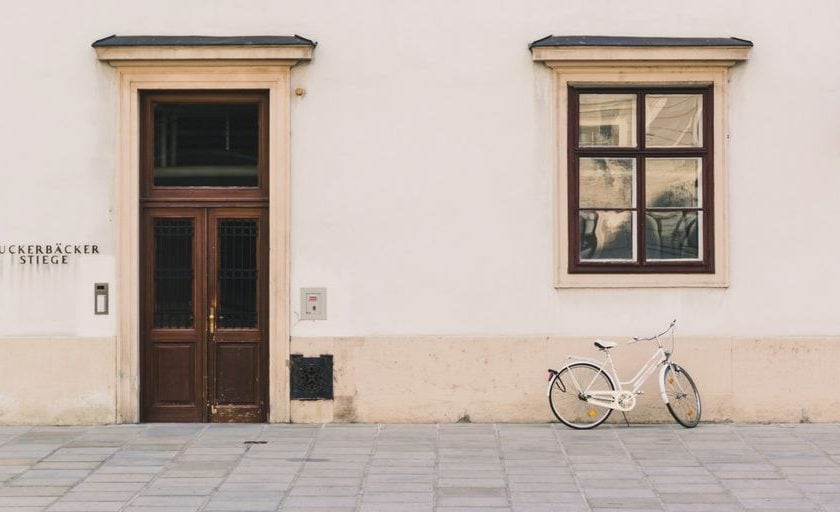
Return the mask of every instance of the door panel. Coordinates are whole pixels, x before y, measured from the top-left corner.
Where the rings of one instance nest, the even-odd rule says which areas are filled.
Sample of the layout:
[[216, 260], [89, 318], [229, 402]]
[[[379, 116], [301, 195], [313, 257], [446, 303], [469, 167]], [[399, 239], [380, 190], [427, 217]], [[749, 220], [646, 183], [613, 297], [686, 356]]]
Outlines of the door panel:
[[216, 343], [216, 362], [217, 366], [216, 379], [216, 396], [217, 404], [234, 405], [247, 405], [259, 402], [258, 381], [252, 377], [259, 374], [259, 344], [231, 343]]
[[144, 210], [143, 253], [148, 255], [141, 263], [143, 273], [142, 310], [143, 340], [142, 420], [147, 421], [186, 421], [259, 422], [267, 419], [267, 276], [268, 256], [266, 211], [262, 208], [156, 208]]
[[208, 368], [210, 411], [210, 421], [265, 421], [266, 417], [267, 375], [267, 230], [265, 210], [248, 208], [211, 209], [208, 218], [208, 236], [210, 240], [208, 294], [218, 313], [215, 334], [210, 336]]
[[153, 372], [152, 387], [157, 404], [173, 406], [184, 406], [193, 407], [197, 406], [195, 382], [196, 343], [190, 343], [186, 344], [166, 342], [152, 344]]
[[144, 211], [142, 241], [145, 250], [141, 254], [141, 282], [144, 289], [141, 298], [141, 316], [143, 375], [141, 386], [143, 419], [147, 421], [203, 421], [206, 402], [203, 381], [205, 363], [203, 344], [205, 337], [204, 304], [201, 298], [205, 295], [204, 262], [199, 256], [206, 244], [204, 237], [206, 221], [205, 209], [190, 208], [174, 209], [151, 208]]

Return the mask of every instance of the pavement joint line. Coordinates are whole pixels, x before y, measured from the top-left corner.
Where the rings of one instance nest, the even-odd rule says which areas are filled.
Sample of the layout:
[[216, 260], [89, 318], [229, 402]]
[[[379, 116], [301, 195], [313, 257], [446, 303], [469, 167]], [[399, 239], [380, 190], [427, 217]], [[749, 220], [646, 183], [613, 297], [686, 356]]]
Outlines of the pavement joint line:
[[[710, 470], [702, 459], [692, 450], [690, 448], [683, 438], [679, 431], [675, 431], [675, 434], [680, 443], [688, 453], [692, 455], [695, 459], [703, 468], [706, 472], [710, 474], [721, 488], [724, 489], [724, 494], [734, 500], [741, 509], [746, 509], [741, 502], [728, 487], [723, 484], [722, 480], [715, 472]], [[730, 426], [729, 430], [734, 430], [734, 426]], [[701, 424], [694, 428], [698, 428], [703, 425]], [[743, 444], [743, 439], [739, 437], [739, 438]]]
[[[761, 451], [750, 445], [744, 439], [737, 427], [732, 427], [735, 434], [741, 441], [743, 443], [758, 454], [761, 459], [771, 466], [777, 469], [782, 476], [786, 475], [783, 469], [775, 464]], [[828, 510], [820, 503], [811, 498], [810, 493], [806, 493], [800, 488], [798, 483], [793, 482], [793, 484], [807, 500], [818, 507], [818, 510], [825, 511]], [[800, 436], [794, 436], [798, 438]]]
[[581, 498], [587, 511], [592, 511], [592, 507], [580, 483], [580, 481], [576, 471], [561, 439], [559, 433], [559, 423], [548, 423], [553, 433], [555, 440], [559, 446], [564, 459], [568, 463], [572, 476]]
[[[24, 431], [17, 434], [8, 439], [0, 444], [0, 449], [1, 449], [14, 440], [23, 435], [30, 432], [35, 427], [29, 427], [24, 429]], [[11, 482], [16, 478], [30, 469], [28, 467], [27, 470], [24, 470], [14, 477], [4, 482], [0, 481], [0, 484], [5, 485]], [[37, 464], [40, 460], [40, 459], [34, 463]]]
[[[89, 470], [88, 474], [78, 482], [72, 486], [61, 496], [52, 502], [49, 506], [50, 507], [72, 492], [76, 488], [81, 485], [92, 475], [109, 461], [115, 457], [118, 453], [122, 452], [127, 443], [121, 443], [119, 447], [110, 455], [104, 459], [95, 467]], [[140, 436], [142, 430], [138, 430], [130, 440], [133, 440]], [[63, 447], [68, 443], [65, 443], [61, 446]], [[44, 457], [45, 460], [48, 457]]]
[[[618, 433], [616, 429], [613, 429], [613, 434], [619, 444], [623, 450], [629, 461], [633, 463], [638, 469], [642, 476], [643, 481], [648, 485], [649, 489], [653, 492], [660, 504], [663, 511], [668, 509], [667, 508], [664, 501], [655, 486], [653, 485], [644, 469], [638, 462], [627, 447], [622, 438]], [[673, 427], [668, 429], [669, 433], [673, 436], [677, 435]]]
[[[3, 484], [3, 486], [7, 486], [18, 479], [28, 471], [32, 470], [33, 466], [38, 464], [41, 461], [48, 458], [64, 447], [68, 441], [64, 441], [55, 448], [32, 464], [28, 465], [27, 469], [21, 472]], [[44, 510], [50, 507], [64, 496], [57, 497], [47, 505], [45, 506]], [[75, 436], [71, 437], [70, 441], [74, 440], [82, 435], [83, 430], [78, 432]], [[29, 433], [36, 429], [36, 427], [32, 427], [24, 433]], [[15, 437], [15, 439], [25, 434], [23, 433]]]
[[[232, 462], [224, 475], [219, 482], [207, 496], [204, 501], [197, 510], [200, 511], [204, 511], [221, 486], [224, 484], [231, 474], [239, 465], [254, 445], [250, 444], [245, 444], [245, 448], [241, 454]], [[255, 435], [251, 435], [248, 441], [259, 439], [266, 430], [267, 428], [267, 424], [263, 424], [261, 429]], [[206, 428], [202, 433], [202, 435], [206, 432]], [[200, 439], [201, 435], [197, 437]]]
[[358, 512], [362, 507], [362, 502], [364, 494], [365, 484], [368, 478], [370, 469], [372, 465], [376, 452], [378, 440], [382, 430], [382, 424], [378, 422], [376, 431], [368, 458], [363, 470], [359, 490], [357, 494], [354, 510]]
[[319, 428], [315, 432], [315, 434], [310, 437], [306, 451], [304, 455], [303, 460], [289, 483], [287, 490], [284, 492], [276, 511], [282, 511], [291, 491], [296, 483], [313, 452], [318, 439], [322, 436], [326, 428], [326, 424], [322, 423]]
[[433, 511], [437, 511], [438, 507], [440, 483], [440, 437], [441, 431], [439, 422], [435, 427], [434, 456], [434, 478], [432, 482], [432, 507]]
[[[204, 425], [199, 434], [192, 436], [189, 441], [185, 442], [183, 446], [179, 449], [174, 457], [170, 461], [163, 465], [162, 469], [157, 473], [126, 502], [119, 510], [121, 512], [132, 505], [133, 502], [148, 488], [159, 479], [161, 475], [165, 473], [168, 466], [187, 450], [187, 448], [200, 439], [201, 435], [209, 428], [210, 424], [209, 423]], [[146, 430], [148, 431], [148, 426]]]
[[[805, 442], [818, 452], [825, 453], [825, 451], [809, 439], [801, 436], [796, 429], [792, 429], [795, 437], [804, 441]], [[835, 467], [840, 467], [840, 463], [832, 457], [828, 455], [827, 459], [833, 463]]]
[[6, 447], [4, 446], [21, 436], [25, 434], [30, 432], [34, 427], [29, 426], [31, 427], [24, 427], [25, 429], [24, 431], [17, 434], [8, 439], [0, 444], [0, 448]]
[[[498, 458], [504, 475], [507, 475], [507, 467], [505, 463], [503, 446], [501, 440], [499, 423], [494, 423], [494, 431], [498, 453]], [[505, 477], [504, 479], [505, 483], [505, 494], [508, 505], [513, 510], [513, 503], [511, 493], [509, 478]]]

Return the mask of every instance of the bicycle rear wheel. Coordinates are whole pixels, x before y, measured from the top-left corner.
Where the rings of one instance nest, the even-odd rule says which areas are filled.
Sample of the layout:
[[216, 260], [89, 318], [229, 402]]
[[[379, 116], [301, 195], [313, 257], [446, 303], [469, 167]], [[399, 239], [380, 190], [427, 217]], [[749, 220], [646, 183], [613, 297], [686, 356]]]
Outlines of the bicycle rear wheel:
[[670, 363], [664, 373], [664, 388], [668, 397], [667, 408], [676, 421], [686, 428], [692, 428], [698, 425], [701, 415], [701, 402], [698, 390], [693, 380], [685, 369], [676, 364]]
[[573, 363], [560, 370], [553, 378], [550, 385], [549, 402], [552, 411], [559, 421], [572, 428], [579, 429], [591, 429], [603, 423], [611, 414], [612, 409], [589, 403], [586, 399], [586, 392], [597, 391], [612, 391], [616, 388], [608, 374], [594, 365], [587, 363]]

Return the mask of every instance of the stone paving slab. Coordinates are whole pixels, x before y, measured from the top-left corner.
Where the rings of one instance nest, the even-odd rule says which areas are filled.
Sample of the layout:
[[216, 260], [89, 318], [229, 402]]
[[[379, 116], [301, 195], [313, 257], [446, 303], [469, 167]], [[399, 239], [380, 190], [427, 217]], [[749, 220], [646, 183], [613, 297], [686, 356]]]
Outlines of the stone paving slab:
[[285, 511], [422, 512], [661, 511], [675, 512], [791, 510], [840, 512], [840, 424], [764, 425], [703, 425], [691, 430], [672, 425], [603, 426], [591, 431], [573, 431], [557, 424], [329, 425], [237, 425], [149, 424], [87, 427], [0, 427], [0, 511], [59, 512], [270, 512]]

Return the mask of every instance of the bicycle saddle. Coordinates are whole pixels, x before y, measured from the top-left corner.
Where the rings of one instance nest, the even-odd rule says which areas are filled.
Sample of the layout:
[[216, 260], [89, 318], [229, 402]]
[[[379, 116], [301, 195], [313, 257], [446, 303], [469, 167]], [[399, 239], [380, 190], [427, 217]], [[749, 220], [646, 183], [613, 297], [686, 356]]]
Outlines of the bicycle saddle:
[[602, 350], [608, 350], [617, 346], [617, 342], [602, 340], [599, 339], [594, 342], [594, 345], [598, 348]]

